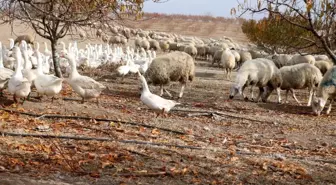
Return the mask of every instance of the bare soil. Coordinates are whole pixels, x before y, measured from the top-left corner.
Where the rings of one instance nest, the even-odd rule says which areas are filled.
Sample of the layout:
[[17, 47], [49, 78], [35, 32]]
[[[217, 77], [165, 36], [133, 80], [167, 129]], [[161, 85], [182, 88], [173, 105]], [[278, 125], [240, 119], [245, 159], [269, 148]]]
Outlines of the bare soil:
[[[166, 117], [158, 116], [140, 102], [140, 83], [136, 77], [131, 75], [122, 80], [115, 75], [113, 66], [79, 72], [91, 76], [108, 87], [99, 98], [99, 104], [92, 100], [81, 103], [79, 98], [66, 83], [61, 94], [54, 102], [46, 98], [39, 100], [35, 98], [36, 94], [32, 92], [32, 97], [21, 105], [14, 105], [9, 93], [0, 99], [1, 105], [6, 108], [0, 111], [0, 131], [4, 134], [0, 139], [0, 184], [35, 184], [39, 185], [50, 184], [74, 184], [78, 185], [91, 184], [103, 185], [118, 184], [336, 184], [336, 141], [335, 110], [328, 116], [324, 115], [317, 117], [313, 115], [310, 107], [300, 106], [290, 97], [290, 104], [277, 104], [275, 95], [271, 96], [270, 103], [256, 103], [244, 100], [240, 97], [228, 100], [229, 90], [233, 82], [224, 78], [222, 70], [211, 66], [206, 61], [196, 61], [196, 80], [189, 84], [179, 105]], [[307, 90], [298, 90], [297, 98], [306, 104], [308, 96]], [[42, 137], [27, 137], [9, 136], [3, 133], [50, 135]], [[180, 88], [179, 84], [173, 84], [168, 88], [176, 96]], [[5, 31], [0, 40], [4, 42], [10, 35]], [[73, 117], [56, 118], [49, 115], [65, 115]], [[226, 35], [234, 38], [236, 34], [228, 31]], [[151, 87], [152, 92], [157, 93], [159, 88]], [[26, 115], [21, 113], [32, 113], [37, 115]], [[59, 138], [48, 138], [51, 134]], [[8, 113], [8, 109], [16, 111]], [[89, 116], [93, 119], [83, 119]]]

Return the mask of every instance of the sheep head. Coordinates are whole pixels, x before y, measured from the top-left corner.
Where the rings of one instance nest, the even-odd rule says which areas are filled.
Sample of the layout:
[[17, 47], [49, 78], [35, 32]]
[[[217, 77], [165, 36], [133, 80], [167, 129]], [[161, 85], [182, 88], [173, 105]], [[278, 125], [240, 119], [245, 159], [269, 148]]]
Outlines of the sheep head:
[[325, 101], [322, 97], [315, 97], [313, 100], [312, 107], [314, 114], [318, 116], [320, 115], [326, 103], [326, 99]]

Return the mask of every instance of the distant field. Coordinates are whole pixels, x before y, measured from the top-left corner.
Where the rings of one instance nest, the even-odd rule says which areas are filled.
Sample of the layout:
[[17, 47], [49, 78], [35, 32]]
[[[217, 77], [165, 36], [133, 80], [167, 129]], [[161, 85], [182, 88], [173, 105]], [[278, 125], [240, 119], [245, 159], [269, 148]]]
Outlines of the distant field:
[[133, 28], [140, 28], [145, 30], [149, 30], [160, 31], [179, 34], [192, 36], [196, 36], [206, 38], [218, 38], [223, 36], [227, 36], [232, 38], [239, 43], [247, 42], [247, 38], [241, 29], [241, 24], [242, 20], [240, 19], [225, 18], [221, 17], [203, 16], [179, 15], [172, 14], [172, 15], [153, 13], [146, 13], [141, 21], [137, 22], [131, 21], [127, 21], [126, 24]]

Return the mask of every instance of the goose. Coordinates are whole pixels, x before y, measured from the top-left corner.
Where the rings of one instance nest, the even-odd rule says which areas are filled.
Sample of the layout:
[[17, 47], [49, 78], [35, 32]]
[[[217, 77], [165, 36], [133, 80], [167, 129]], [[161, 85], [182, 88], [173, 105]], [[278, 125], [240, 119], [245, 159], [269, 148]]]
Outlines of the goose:
[[101, 93], [106, 87], [100, 83], [95, 81], [95, 80], [87, 76], [80, 75], [77, 70], [76, 66], [76, 62], [74, 57], [72, 53], [68, 53], [62, 52], [60, 57], [68, 59], [71, 68], [71, 72], [70, 73], [69, 78], [65, 79], [66, 82], [71, 86], [74, 91], [82, 97], [82, 103], [84, 103], [84, 100], [87, 99], [96, 98], [97, 100], [97, 104], [99, 103], [98, 98]]
[[1, 51], [0, 56], [0, 94], [2, 97], [3, 93], [4, 92], [2, 92], [4, 88], [6, 88], [7, 83], [9, 79], [10, 79], [14, 72], [13, 70], [5, 68], [3, 64], [3, 58], [2, 53], [1, 55], [3, 48], [2, 49], [2, 44], [0, 41], [0, 53]]
[[37, 75], [37, 69], [32, 69], [32, 64], [30, 60], [29, 61], [29, 56], [28, 51], [25, 45], [25, 41], [22, 41], [22, 51], [24, 62], [24, 69], [22, 71], [23, 76], [27, 79], [28, 79], [31, 84], [32, 86], [34, 81]]
[[[155, 94], [152, 94], [149, 89], [146, 80], [143, 75], [140, 74], [140, 72], [138, 72], [139, 77], [142, 84], [142, 89], [141, 96], [140, 98], [143, 103], [151, 109], [152, 109], [159, 112], [159, 110], [162, 114], [167, 113], [175, 106], [181, 104], [173, 100], [168, 100], [161, 97]], [[156, 115], [159, 116], [159, 115], [160, 114]]]
[[44, 55], [47, 56], [52, 56], [52, 54], [50, 50], [48, 48], [47, 42], [43, 42], [44, 44]]
[[34, 84], [36, 88], [38, 94], [41, 96], [45, 95], [49, 97], [51, 96], [52, 97], [52, 101], [53, 103], [54, 96], [60, 92], [62, 88], [62, 84], [63, 80], [62, 78], [59, 78], [53, 75], [47, 75], [43, 73], [42, 59], [41, 54], [38, 50], [36, 53], [37, 57], [37, 63], [38, 61], [37, 68], [37, 76], [35, 80], [34, 79]]
[[19, 103], [18, 102], [16, 98], [26, 98], [29, 94], [31, 90], [31, 88], [30, 90], [31, 84], [28, 79], [24, 78], [21, 71], [22, 65], [21, 66], [22, 60], [22, 55], [20, 50], [18, 46], [16, 46], [14, 47], [14, 51], [16, 62], [16, 66], [15, 71], [12, 77], [9, 79], [8, 84], [8, 92], [12, 94], [13, 94], [13, 98], [15, 103]]

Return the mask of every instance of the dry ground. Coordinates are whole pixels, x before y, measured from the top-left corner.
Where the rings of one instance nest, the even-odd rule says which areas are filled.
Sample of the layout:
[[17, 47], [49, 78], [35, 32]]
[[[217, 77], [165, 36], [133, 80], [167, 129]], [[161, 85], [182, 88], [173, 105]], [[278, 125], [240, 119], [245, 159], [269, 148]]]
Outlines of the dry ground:
[[[139, 81], [131, 75], [123, 81], [115, 76], [112, 68], [103, 68], [81, 72], [92, 76], [108, 87], [100, 98], [99, 106], [92, 100], [81, 104], [78, 97], [66, 83], [58, 99], [52, 103], [50, 99], [37, 100], [33, 97], [22, 105], [17, 106], [12, 104], [12, 97], [7, 94], [0, 101], [7, 111], [0, 111], [0, 131], [9, 133], [47, 135], [53, 135], [57, 138], [23, 137], [3, 135], [0, 139], [0, 184], [118, 184], [336, 184], [336, 142], [335, 110], [328, 116], [314, 117], [310, 107], [298, 106], [291, 98], [289, 104], [277, 104], [274, 94], [269, 103], [245, 102], [240, 96], [228, 101], [229, 89], [232, 82], [225, 79], [221, 70], [210, 66], [207, 62], [197, 61], [197, 71], [195, 81], [187, 87], [180, 105], [166, 117], [155, 118], [155, 114], [144, 106], [139, 99]], [[303, 90], [297, 93], [300, 100], [306, 102], [308, 93]], [[177, 93], [180, 85], [174, 83], [169, 89]], [[152, 92], [158, 92], [157, 88], [151, 86]], [[4, 41], [9, 36], [3, 36], [0, 40]], [[54, 115], [67, 115], [58, 118]], [[8, 112], [8, 108], [17, 112]], [[34, 113], [29, 115], [21, 113]]]

